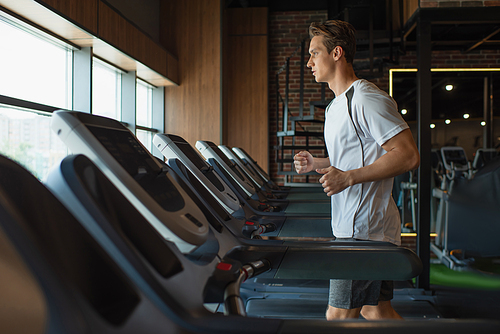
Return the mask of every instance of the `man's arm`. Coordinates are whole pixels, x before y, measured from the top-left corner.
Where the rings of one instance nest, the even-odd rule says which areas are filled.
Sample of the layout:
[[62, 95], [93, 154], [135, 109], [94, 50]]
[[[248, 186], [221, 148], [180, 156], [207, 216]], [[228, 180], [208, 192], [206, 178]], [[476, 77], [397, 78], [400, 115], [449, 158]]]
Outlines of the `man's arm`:
[[418, 168], [420, 161], [419, 153], [410, 130], [406, 129], [387, 141], [382, 148], [388, 152], [370, 165], [357, 169], [346, 171], [342, 171], [332, 166], [325, 168], [317, 169], [317, 173], [324, 174], [319, 180], [328, 196], [338, 193], [350, 186], [361, 183], [377, 181], [393, 177]]

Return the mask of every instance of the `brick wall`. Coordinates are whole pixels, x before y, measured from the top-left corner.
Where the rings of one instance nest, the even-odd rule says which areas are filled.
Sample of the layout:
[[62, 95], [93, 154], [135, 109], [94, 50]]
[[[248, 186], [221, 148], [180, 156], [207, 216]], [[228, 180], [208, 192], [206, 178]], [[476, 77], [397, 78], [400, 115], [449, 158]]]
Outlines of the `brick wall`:
[[[306, 12], [276, 12], [270, 13], [269, 24], [269, 50], [270, 82], [269, 103], [270, 131], [270, 174], [277, 184], [283, 184], [285, 178], [277, 175], [276, 152], [273, 148], [276, 143], [276, 74], [280, 68], [296, 49], [302, 39], [307, 38], [308, 34], [307, 29], [310, 23], [314, 21], [324, 21], [327, 17], [326, 11], [310, 11]], [[460, 51], [435, 51], [432, 55], [432, 67], [441, 68], [500, 68], [500, 50], [477, 50], [463, 55]], [[299, 114], [300, 52], [290, 59], [291, 65], [290, 80], [289, 109], [294, 116]], [[315, 82], [309, 70], [305, 69], [304, 112], [309, 112], [309, 101], [316, 101], [321, 99], [321, 85]], [[433, 137], [433, 145], [442, 146], [453, 133], [458, 133], [466, 138], [472, 136], [471, 129], [466, 122], [454, 122], [448, 129], [445, 135], [441, 133]], [[434, 2], [443, 7], [446, 3], [455, 2], [462, 6], [470, 6], [472, 2], [478, 6], [500, 4], [500, 1], [421, 1], [421, 6], [429, 6]], [[417, 68], [416, 52], [408, 52], [399, 58], [399, 64], [391, 68]], [[377, 79], [370, 80], [383, 90], [388, 91], [389, 85], [389, 68], [385, 68], [383, 76]], [[322, 124], [302, 122], [301, 124], [306, 131], [322, 131]], [[280, 74], [280, 93], [284, 98], [285, 73]], [[333, 93], [326, 87], [326, 99], [333, 99]], [[464, 141], [461, 145], [468, 151], [474, 150]], [[300, 182], [304, 181], [303, 177], [295, 177], [293, 181]], [[416, 134], [416, 124], [410, 124], [412, 131]], [[323, 142], [317, 139], [311, 142], [319, 145]], [[312, 152], [317, 156], [322, 156], [322, 151]], [[308, 45], [306, 44], [306, 62], [308, 58]], [[500, 133], [500, 129], [498, 124], [494, 133]], [[291, 171], [292, 165], [287, 164], [285, 168]], [[317, 178], [311, 178], [308, 182], [315, 182]], [[292, 140], [288, 139], [284, 144], [290, 144]], [[292, 157], [291, 152], [287, 152], [287, 157]], [[297, 145], [304, 141], [297, 139]]]
[[[280, 184], [284, 183], [284, 177], [276, 174], [279, 165], [275, 164], [277, 151], [272, 148], [277, 144], [276, 131], [277, 127], [276, 110], [277, 101], [276, 96], [276, 75], [287, 59], [297, 50], [296, 55], [290, 58], [289, 89], [289, 109], [292, 115], [299, 115], [300, 96], [299, 98], [300, 84], [300, 52], [297, 48], [304, 39], [308, 38], [308, 27], [312, 21], [324, 21], [327, 17], [326, 11], [309, 11], [307, 12], [270, 12], [269, 31], [269, 56], [270, 76], [269, 81], [270, 85], [269, 99], [270, 131], [271, 155], [269, 160], [271, 174], [274, 180]], [[321, 85], [316, 82], [307, 67], [304, 71], [304, 112], [309, 113], [309, 101], [321, 100]], [[322, 136], [322, 123], [301, 122], [297, 130], [312, 131], [319, 131], [320, 138], [310, 138], [310, 145], [323, 145]], [[279, 76], [280, 86], [280, 94], [284, 100], [285, 94], [286, 71], [282, 71]], [[325, 95], [329, 101], [334, 97], [328, 88]], [[296, 144], [305, 144], [304, 138], [296, 138]], [[308, 59], [308, 45], [306, 42], [305, 51], [305, 63]], [[291, 138], [286, 137], [284, 145], [292, 145]], [[287, 151], [284, 158], [292, 158], [292, 151]], [[293, 164], [289, 163], [283, 167], [287, 170], [291, 170]], [[295, 177], [294, 181], [303, 182], [305, 177]], [[324, 155], [322, 150], [311, 153], [319, 156]], [[280, 103], [280, 120], [281, 118], [283, 105]], [[281, 122], [278, 122], [279, 130], [283, 129]]]

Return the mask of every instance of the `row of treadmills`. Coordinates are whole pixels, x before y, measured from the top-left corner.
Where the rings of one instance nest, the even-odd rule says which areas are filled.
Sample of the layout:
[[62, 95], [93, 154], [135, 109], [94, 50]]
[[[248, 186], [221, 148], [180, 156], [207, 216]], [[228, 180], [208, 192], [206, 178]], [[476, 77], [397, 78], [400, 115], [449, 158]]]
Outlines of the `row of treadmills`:
[[[242, 151], [219, 147], [209, 142], [198, 142], [196, 147], [205, 158], [179, 136], [155, 135], [154, 144], [168, 160], [168, 165], [151, 155], [128, 129], [118, 121], [78, 112], [58, 111], [52, 115], [52, 127], [73, 154], [62, 160], [42, 184], [19, 164], [0, 156], [0, 325], [2, 333], [331, 333], [443, 333], [498, 332], [500, 325], [497, 321], [444, 319], [370, 322], [364, 321], [332, 321], [307, 319], [309, 297], [319, 290], [316, 282], [324, 282], [331, 278], [409, 280], [420, 273], [423, 264], [411, 250], [385, 243], [369, 242], [300, 242], [277, 238], [263, 239], [262, 235], [281, 236], [331, 236], [328, 199], [319, 191], [283, 189], [267, 180], [258, 166], [248, 169], [255, 162]], [[269, 316], [266, 301], [286, 310], [286, 305], [301, 298], [305, 301], [300, 309], [280, 317]], [[251, 307], [253, 299], [261, 302]]]

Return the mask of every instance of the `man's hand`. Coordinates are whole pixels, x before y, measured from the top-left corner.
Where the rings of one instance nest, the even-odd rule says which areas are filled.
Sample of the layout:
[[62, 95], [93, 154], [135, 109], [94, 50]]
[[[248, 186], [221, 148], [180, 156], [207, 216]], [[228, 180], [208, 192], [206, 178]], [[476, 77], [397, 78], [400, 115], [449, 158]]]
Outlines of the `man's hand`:
[[324, 175], [318, 180], [322, 185], [327, 196], [331, 196], [335, 194], [339, 193], [345, 189], [350, 186], [349, 177], [348, 173], [340, 170], [332, 166], [325, 168], [315, 170], [320, 174]]
[[294, 156], [294, 165], [296, 170], [298, 174], [306, 173], [312, 171], [314, 167], [314, 159], [312, 155], [307, 151], [301, 151]]

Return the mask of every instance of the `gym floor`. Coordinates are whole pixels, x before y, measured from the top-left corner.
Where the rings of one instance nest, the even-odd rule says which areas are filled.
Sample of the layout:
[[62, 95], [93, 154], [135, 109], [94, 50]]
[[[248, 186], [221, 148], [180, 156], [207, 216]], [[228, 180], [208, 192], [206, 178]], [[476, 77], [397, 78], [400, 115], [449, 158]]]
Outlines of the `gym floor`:
[[489, 290], [469, 289], [431, 285], [431, 289], [436, 297], [436, 303], [435, 307], [441, 314], [445, 318], [465, 319], [469, 318], [482, 319], [493, 319], [498, 320], [500, 312], [500, 290]]
[[446, 318], [466, 318], [497, 319], [500, 312], [500, 264], [499, 259], [486, 259], [488, 260], [477, 261], [475, 267], [483, 271], [454, 271], [447, 268], [443, 265], [431, 264], [430, 288], [434, 295], [436, 303], [435, 308]]

